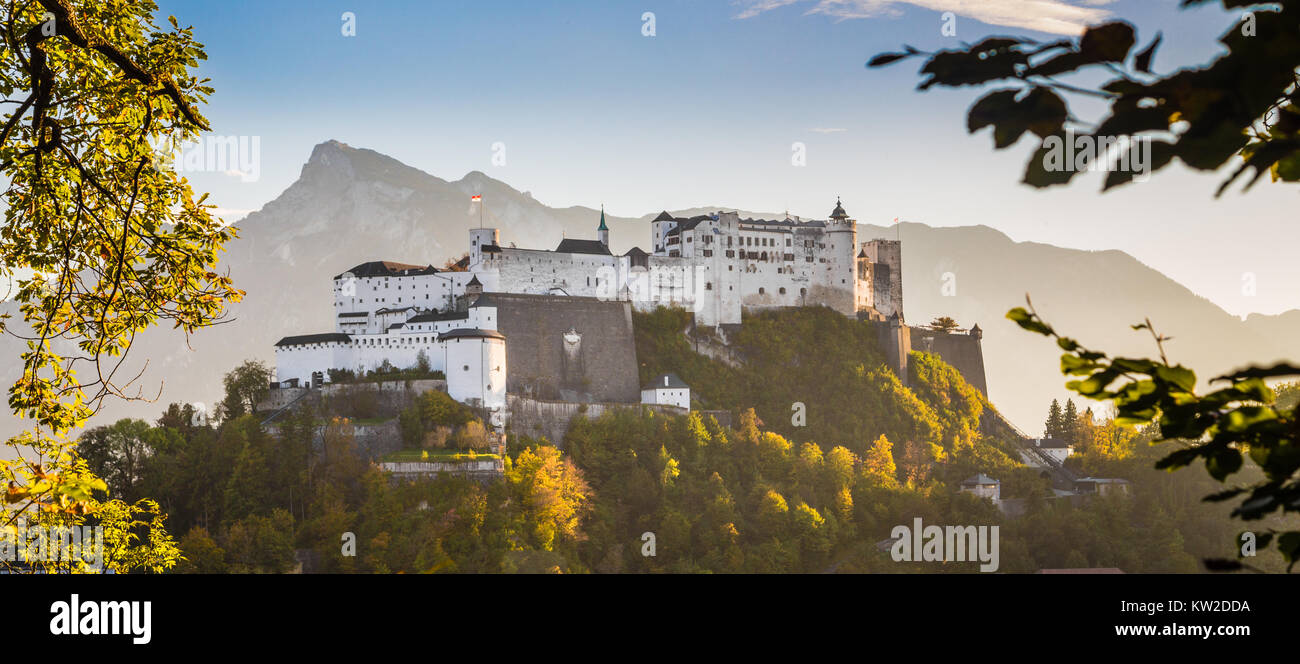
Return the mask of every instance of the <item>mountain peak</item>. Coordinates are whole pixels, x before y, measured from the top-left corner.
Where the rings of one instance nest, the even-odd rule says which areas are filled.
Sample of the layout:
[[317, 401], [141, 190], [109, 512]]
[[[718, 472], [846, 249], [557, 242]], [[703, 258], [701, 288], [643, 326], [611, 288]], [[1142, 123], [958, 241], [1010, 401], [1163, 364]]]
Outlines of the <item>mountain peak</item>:
[[311, 155], [302, 168], [300, 179], [330, 182], [359, 180], [370, 181], [381, 181], [400, 186], [413, 187], [430, 180], [443, 181], [393, 158], [370, 149], [354, 147], [340, 141], [332, 139], [318, 144], [313, 148]]

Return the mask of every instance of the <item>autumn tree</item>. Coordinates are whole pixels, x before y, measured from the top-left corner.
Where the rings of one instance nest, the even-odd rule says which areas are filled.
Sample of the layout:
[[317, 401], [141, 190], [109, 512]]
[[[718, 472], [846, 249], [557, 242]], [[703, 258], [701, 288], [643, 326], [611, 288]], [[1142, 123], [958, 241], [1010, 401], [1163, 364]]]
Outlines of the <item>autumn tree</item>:
[[505, 475], [512, 492], [521, 507], [524, 529], [530, 541], [540, 549], [552, 550], [559, 541], [572, 541], [580, 535], [581, 519], [589, 508], [591, 490], [578, 469], [554, 447], [541, 446], [523, 451], [507, 466]]
[[886, 487], [892, 487], [897, 486], [897, 470], [892, 451], [893, 445], [882, 433], [867, 451], [862, 460], [862, 475], [873, 484]]
[[[34, 422], [32, 429], [8, 441], [18, 458], [0, 462], [0, 479], [8, 485], [1, 527], [23, 518], [74, 525], [93, 518], [112, 533], [130, 530], [111, 520], [148, 516], [156, 506], [97, 501], [91, 492], [107, 487], [75, 454], [67, 432], [80, 426], [110, 398], [146, 398], [137, 373], [122, 370], [137, 334], [161, 322], [189, 334], [221, 319], [226, 303], [242, 296], [217, 269], [218, 254], [234, 235], [164, 158], [209, 127], [198, 109], [212, 90], [190, 72], [205, 55], [190, 28], [181, 28], [173, 18], [165, 29], [154, 23], [155, 2], [145, 0], [108, 3], [71, 0], [20, 0], [0, 7], [5, 47], [0, 55], [0, 80], [10, 109], [0, 127], [0, 173], [5, 181], [3, 230], [0, 234], [0, 281], [10, 282], [22, 320], [0, 319], [0, 331], [27, 343], [17, 362], [21, 374], [9, 391], [9, 408]], [[174, 563], [174, 545], [157, 517], [143, 523], [159, 530], [127, 548], [118, 560], [145, 569], [162, 569]]]

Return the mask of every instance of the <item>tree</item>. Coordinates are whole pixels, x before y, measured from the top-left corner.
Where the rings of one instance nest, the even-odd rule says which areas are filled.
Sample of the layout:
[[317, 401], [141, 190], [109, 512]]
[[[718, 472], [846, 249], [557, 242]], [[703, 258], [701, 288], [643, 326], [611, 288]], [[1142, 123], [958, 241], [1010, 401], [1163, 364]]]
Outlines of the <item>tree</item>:
[[929, 325], [930, 328], [937, 331], [947, 333], [959, 328], [959, 324], [953, 318], [946, 316], [936, 317]]
[[[1114, 403], [1117, 423], [1124, 425], [1157, 425], [1156, 442], [1181, 441], [1183, 446], [1156, 462], [1155, 468], [1174, 470], [1203, 459], [1207, 473], [1220, 483], [1243, 468], [1243, 454], [1249, 454], [1265, 476], [1249, 485], [1232, 487], [1204, 498], [1215, 503], [1245, 496], [1231, 515], [1248, 521], [1261, 519], [1275, 511], [1300, 513], [1300, 453], [1296, 453], [1300, 432], [1295, 403], [1287, 406], [1277, 404], [1276, 393], [1266, 385], [1265, 379], [1300, 376], [1300, 368], [1284, 363], [1266, 367], [1252, 367], [1213, 379], [1210, 383], [1227, 383], [1201, 396], [1195, 390], [1197, 379], [1193, 370], [1169, 362], [1163, 345], [1169, 338], [1156, 332], [1149, 320], [1132, 327], [1150, 332], [1158, 352], [1158, 359], [1111, 357], [1059, 334], [1029, 306], [1011, 310], [1006, 316], [1025, 330], [1053, 338], [1064, 352], [1061, 363], [1063, 374], [1080, 378], [1066, 382], [1067, 388], [1087, 398]], [[1258, 535], [1257, 548], [1262, 550], [1274, 542], [1291, 568], [1300, 560], [1300, 531], [1269, 532]], [[1236, 561], [1207, 561], [1217, 569], [1238, 569], [1244, 566]]]
[[1053, 399], [1045, 425], [1045, 438], [1052, 439], [1061, 439], [1063, 428], [1063, 415], [1061, 407], [1057, 399]]
[[[1293, 31], [1300, 20], [1300, 0], [1284, 0], [1259, 6], [1242, 0], [1221, 0], [1225, 10], [1253, 9], [1218, 40], [1227, 50], [1203, 68], [1181, 70], [1164, 77], [1151, 72], [1160, 35], [1130, 58], [1137, 34], [1129, 23], [1113, 22], [1088, 28], [1079, 39], [1041, 44], [1023, 38], [989, 38], [965, 49], [926, 54], [909, 46], [901, 53], [878, 54], [867, 65], [877, 67], [928, 54], [920, 87], [980, 85], [1003, 79], [1014, 84], [978, 99], [967, 114], [971, 133], [992, 125], [995, 149], [1006, 149], [1030, 131], [1043, 141], [1027, 165], [1023, 182], [1037, 188], [1065, 184], [1099, 157], [1096, 151], [1083, 157], [1083, 168], [1058, 168], [1055, 152], [1080, 129], [1086, 144], [1117, 146], [1149, 140], [1153, 171], [1166, 167], [1175, 157], [1196, 170], [1217, 170], [1235, 156], [1242, 160], [1215, 192], [1217, 196], [1252, 167], [1247, 190], [1267, 172], [1274, 181], [1300, 182], [1300, 107], [1296, 92], [1300, 79], [1300, 42]], [[1195, 393], [1196, 375], [1192, 370], [1168, 361], [1163, 344], [1168, 338], [1155, 332], [1149, 320], [1132, 327], [1152, 333], [1159, 359], [1113, 357], [1057, 333], [1029, 306], [1010, 310], [1006, 316], [1028, 331], [1051, 337], [1064, 352], [1061, 365], [1067, 388], [1085, 397], [1115, 404], [1118, 425], [1156, 425], [1156, 442], [1181, 441], [1185, 446], [1157, 461], [1157, 469], [1177, 469], [1202, 459], [1210, 476], [1221, 483], [1241, 469], [1247, 452], [1264, 473], [1264, 479], [1205, 497], [1212, 502], [1246, 496], [1231, 514], [1244, 520], [1258, 520], [1275, 511], [1300, 513], [1300, 454], [1295, 453], [1300, 436], [1295, 403], [1281, 404], [1264, 380], [1300, 376], [1300, 368], [1286, 364], [1246, 368], [1210, 381], [1226, 384], [1203, 395]], [[1081, 94], [1099, 98], [1109, 104], [1108, 114], [1093, 127], [1084, 127], [1060, 94]], [[1260, 550], [1274, 542], [1291, 567], [1300, 561], [1300, 531], [1266, 532], [1257, 539]], [[1088, 68], [1118, 75], [1095, 89], [1064, 83], [1056, 77]], [[1110, 168], [1102, 191], [1132, 181], [1137, 171], [1132, 168]], [[1242, 568], [1238, 561], [1216, 561], [1215, 569]], [[1184, 0], [1183, 6], [1206, 4], [1207, 0]]]
[[490, 445], [490, 436], [483, 424], [477, 420], [472, 420], [459, 429], [453, 437], [453, 444], [457, 449], [466, 450], [483, 451], [488, 449]]
[[863, 458], [862, 469], [863, 476], [870, 482], [876, 485], [887, 487], [897, 486], [897, 470], [892, 452], [892, 444], [882, 433], [868, 450]]
[[190, 529], [180, 541], [180, 548], [183, 553], [184, 559], [177, 567], [177, 571], [181, 573], [216, 574], [228, 572], [225, 560], [225, 552], [212, 538], [206, 529], [197, 526]]
[[112, 425], [89, 429], [79, 437], [77, 450], [78, 454], [87, 461], [91, 472], [105, 480], [110, 495], [136, 497], [136, 485], [142, 478], [145, 463], [152, 450], [150, 442], [154, 437], [154, 433], [146, 422], [140, 420], [122, 419]]
[[[1255, 169], [1246, 189], [1268, 172], [1274, 181], [1300, 182], [1300, 105], [1294, 91], [1300, 79], [1300, 41], [1294, 33], [1300, 18], [1300, 0], [1280, 0], [1246, 13], [1219, 40], [1227, 51], [1202, 68], [1180, 70], [1164, 77], [1152, 72], [1152, 63], [1161, 35], [1135, 54], [1136, 30], [1121, 20], [1088, 28], [1078, 40], [1062, 40], [1044, 44], [1025, 38], [990, 37], [968, 48], [927, 54], [908, 46], [903, 53], [878, 54], [867, 65], [876, 68], [924, 54], [930, 56], [920, 72], [928, 77], [918, 86], [922, 91], [936, 85], [954, 87], [1008, 80], [1013, 85], [988, 94], [971, 106], [967, 120], [970, 133], [992, 125], [995, 149], [1008, 148], [1029, 131], [1044, 141], [1027, 166], [1023, 182], [1039, 188], [1067, 183], [1085, 168], [1058, 163], [1065, 143], [1085, 139], [1093, 145], [1122, 145], [1133, 140], [1150, 141], [1153, 172], [1168, 165], [1175, 157], [1197, 170], [1217, 170], [1236, 155], [1242, 162], [1219, 187], [1217, 196], [1248, 169]], [[1084, 125], [1061, 95], [1096, 97], [1109, 105], [1109, 114], [1093, 126]], [[1095, 89], [1062, 82], [1059, 77], [1084, 70], [1117, 76]], [[1133, 168], [1111, 168], [1103, 190], [1130, 182], [1139, 171]], [[1258, 3], [1236, 0], [1221, 0], [1230, 13]], [[1204, 4], [1209, 0], [1184, 0], [1183, 7]], [[1107, 158], [1095, 153], [1088, 162]]]
[[1062, 418], [1061, 439], [1071, 445], [1077, 444], [1077, 435], [1079, 427], [1079, 414], [1075, 405], [1072, 399], [1068, 399]]
[[540, 549], [551, 551], [558, 541], [573, 541], [579, 536], [581, 519], [588, 509], [592, 491], [578, 469], [554, 447], [543, 446], [535, 449], [526, 449], [506, 467], [505, 477], [513, 495], [521, 506], [524, 529], [530, 540]]
[[273, 372], [263, 362], [255, 360], [247, 360], [223, 377], [225, 396], [220, 405], [220, 414], [223, 420], [232, 420], [246, 414], [255, 413], [257, 405], [269, 390], [269, 385]]
[[[0, 331], [28, 341], [19, 359], [21, 375], [8, 392], [10, 409], [35, 421], [35, 428], [7, 442], [28, 451], [15, 460], [0, 461], [0, 480], [8, 486], [1, 526], [35, 510], [59, 511], [70, 525], [90, 516], [132, 519], [131, 509], [111, 509], [90, 494], [105, 484], [74, 459], [67, 433], [85, 422], [107, 398], [144, 398], [134, 378], [118, 374], [138, 332], [164, 321], [188, 334], [220, 320], [226, 303], [243, 295], [216, 269], [217, 256], [234, 233], [194, 195], [188, 182], [160, 159], [209, 127], [197, 109], [212, 90], [189, 73], [205, 55], [188, 27], [162, 30], [154, 23], [152, 0], [108, 4], [65, 0], [40, 0], [7, 4], [0, 11], [5, 47], [0, 55], [0, 86], [14, 97], [0, 132], [0, 169], [4, 182], [4, 220], [0, 240], [0, 280], [13, 282], [22, 324], [0, 319]], [[165, 529], [131, 550], [158, 554], [131, 557], [150, 569], [167, 560]], [[141, 503], [139, 516], [145, 516], [150, 506]]]

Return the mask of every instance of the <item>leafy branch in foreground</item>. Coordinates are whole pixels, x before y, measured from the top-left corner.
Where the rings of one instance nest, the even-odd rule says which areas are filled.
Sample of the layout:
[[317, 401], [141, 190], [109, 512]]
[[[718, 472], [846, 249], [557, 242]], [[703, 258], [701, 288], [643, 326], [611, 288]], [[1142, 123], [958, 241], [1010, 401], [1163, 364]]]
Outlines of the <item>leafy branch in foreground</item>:
[[[1148, 319], [1132, 328], [1150, 332], [1160, 354], [1159, 360], [1113, 357], [1084, 347], [1075, 340], [1061, 335], [1042, 319], [1027, 299], [1027, 308], [1012, 308], [1006, 316], [1025, 330], [1053, 338], [1062, 350], [1061, 370], [1064, 375], [1079, 377], [1066, 383], [1067, 388], [1089, 399], [1114, 402], [1117, 423], [1129, 425], [1159, 425], [1155, 443], [1176, 441], [1183, 446], [1157, 462], [1156, 469], [1176, 470], [1203, 458], [1207, 472], [1221, 483], [1243, 468], [1243, 454], [1248, 454], [1263, 472], [1264, 479], [1251, 485], [1233, 487], [1206, 497], [1206, 501], [1219, 502], [1246, 495], [1231, 514], [1244, 520], [1258, 520], [1279, 509], [1284, 514], [1300, 511], [1300, 428], [1295, 407], [1279, 407], [1266, 379], [1300, 375], [1300, 367], [1284, 364], [1247, 369], [1215, 378], [1210, 382], [1228, 384], [1203, 395], [1196, 394], [1196, 374], [1186, 367], [1170, 364], [1163, 345], [1170, 339], [1156, 332]], [[1257, 547], [1266, 548], [1274, 539], [1290, 570], [1300, 559], [1300, 531], [1260, 533]]]
[[[140, 519], [158, 511], [146, 501], [129, 506], [93, 498], [105, 484], [77, 462], [67, 432], [83, 425], [107, 398], [143, 399], [140, 389], [128, 390], [140, 375], [118, 375], [138, 332], [163, 321], [187, 334], [220, 320], [226, 303], [241, 298], [228, 276], [217, 274], [218, 255], [234, 234], [193, 192], [187, 180], [159, 162], [208, 127], [198, 109], [213, 90], [190, 73], [206, 55], [191, 31], [171, 18], [169, 30], [154, 24], [154, 0], [17, 0], [0, 6], [0, 101], [10, 110], [0, 121], [0, 174], [4, 219], [0, 226], [0, 283], [14, 284], [21, 324], [0, 316], [0, 332], [25, 341], [20, 377], [9, 390], [10, 409], [35, 421], [35, 429], [9, 441], [18, 458], [0, 461], [0, 482], [6, 483], [0, 536], [21, 520], [70, 526], [90, 520], [111, 532], [132, 531], [120, 560], [138, 569], [161, 569], [174, 564], [174, 550], [159, 518]], [[148, 528], [148, 538], [133, 535]]]
[[[969, 108], [968, 129], [971, 133], [992, 125], [995, 149], [1008, 148], [1029, 131], [1044, 140], [1027, 165], [1023, 182], [1038, 188], [1067, 183], [1086, 167], [1050, 168], [1053, 151], [1062, 145], [1117, 146], [1118, 139], [1150, 141], [1150, 170], [1166, 167], [1176, 157], [1195, 170], [1217, 170], [1237, 154], [1243, 161], [1219, 187], [1217, 196], [1248, 169], [1255, 169], [1246, 189], [1268, 172], [1274, 181], [1300, 182], [1300, 37], [1300, 0], [1279, 0], [1263, 6], [1248, 0], [1221, 0], [1226, 10], [1253, 8], [1218, 41], [1228, 50], [1206, 66], [1161, 76], [1153, 73], [1151, 64], [1162, 37], [1158, 35], [1138, 53], [1131, 53], [1137, 42], [1134, 26], [1120, 20], [1091, 27], [1078, 39], [1043, 43], [1027, 38], [991, 37], [964, 49], [929, 53], [907, 46], [904, 52], [878, 54], [866, 64], [876, 68], [919, 56], [930, 56], [920, 72], [926, 77], [918, 88], [972, 86], [1006, 80], [1017, 85], [988, 93]], [[1109, 114], [1091, 127], [1075, 118], [1064, 96], [1071, 95], [1099, 99], [1109, 105]], [[1067, 83], [1061, 77], [1087, 70], [1115, 77], [1096, 88]], [[1133, 180], [1134, 169], [1110, 169], [1103, 191]], [[1098, 148], [1087, 161], [1109, 158]], [[1183, 0], [1184, 7], [1206, 3], [1210, 0]]]

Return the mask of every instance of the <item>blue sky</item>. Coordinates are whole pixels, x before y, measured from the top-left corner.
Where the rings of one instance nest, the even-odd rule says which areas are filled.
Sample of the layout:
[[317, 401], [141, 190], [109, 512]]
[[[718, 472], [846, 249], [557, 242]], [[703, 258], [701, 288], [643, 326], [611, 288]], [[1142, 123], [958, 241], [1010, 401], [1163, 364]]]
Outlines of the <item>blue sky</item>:
[[[978, 90], [916, 92], [915, 64], [870, 71], [862, 65], [874, 54], [908, 43], [929, 51], [1004, 33], [1049, 38], [1088, 22], [1119, 16], [1137, 24], [1142, 45], [1160, 29], [1166, 38], [1154, 64], [1161, 72], [1206, 61], [1218, 50], [1214, 40], [1233, 20], [1216, 6], [1179, 11], [1178, 0], [769, 0], [399, 2], [163, 1], [160, 10], [194, 26], [210, 57], [199, 70], [217, 89], [206, 111], [216, 134], [261, 137], [260, 177], [254, 183], [221, 174], [195, 174], [194, 183], [234, 219], [274, 198], [296, 178], [313, 145], [330, 138], [379, 151], [447, 180], [479, 169], [553, 206], [604, 205], [617, 216], [707, 204], [825, 217], [837, 194], [860, 222], [884, 224], [897, 217], [938, 226], [987, 224], [1019, 239], [1086, 249], [1123, 249], [1236, 314], [1300, 309], [1300, 268], [1289, 255], [1298, 242], [1295, 187], [1261, 184], [1249, 194], [1212, 199], [1221, 174], [1193, 174], [1177, 166], [1144, 183], [1101, 196], [1100, 177], [1078, 177], [1070, 188], [1036, 192], [1017, 183], [1032, 146], [1027, 138], [1011, 150], [993, 152], [989, 136], [965, 134], [965, 112]], [[940, 34], [945, 9], [958, 13], [955, 38]], [[791, 145], [806, 144], [807, 166], [791, 166]], [[356, 36], [342, 36], [343, 12], [355, 14]], [[642, 35], [644, 12], [654, 12], [655, 36]], [[493, 165], [493, 143], [505, 144], [506, 165]], [[1242, 294], [1242, 279], [1254, 274], [1256, 295]]]

